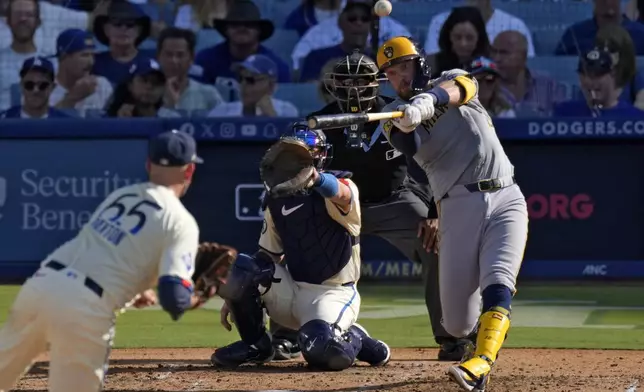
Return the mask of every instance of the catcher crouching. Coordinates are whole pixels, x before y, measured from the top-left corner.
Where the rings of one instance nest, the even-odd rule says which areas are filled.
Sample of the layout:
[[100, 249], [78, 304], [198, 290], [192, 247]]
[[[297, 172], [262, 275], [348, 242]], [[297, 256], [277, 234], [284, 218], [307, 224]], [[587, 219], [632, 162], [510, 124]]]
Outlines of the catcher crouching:
[[266, 189], [263, 226], [259, 241], [259, 250], [253, 255], [240, 254], [231, 268], [226, 283], [220, 287], [219, 295], [227, 301], [221, 310], [222, 324], [229, 329], [228, 316], [233, 318], [241, 340], [216, 350], [210, 359], [215, 366], [236, 367], [245, 363], [263, 363], [272, 360], [275, 353], [263, 316], [264, 306], [270, 317], [282, 325], [298, 331], [298, 341], [305, 359], [311, 367], [323, 370], [341, 370], [351, 367], [357, 359], [376, 367], [386, 364], [390, 357], [390, 349], [384, 342], [371, 338], [365, 329], [356, 323], [361, 301], [357, 288], [360, 271], [360, 250], [359, 239], [361, 220], [357, 186], [349, 179], [350, 172], [323, 172], [325, 165], [330, 158], [330, 147], [323, 132], [310, 130], [301, 122], [293, 126], [292, 135], [283, 137], [267, 151], [261, 163], [260, 173]]

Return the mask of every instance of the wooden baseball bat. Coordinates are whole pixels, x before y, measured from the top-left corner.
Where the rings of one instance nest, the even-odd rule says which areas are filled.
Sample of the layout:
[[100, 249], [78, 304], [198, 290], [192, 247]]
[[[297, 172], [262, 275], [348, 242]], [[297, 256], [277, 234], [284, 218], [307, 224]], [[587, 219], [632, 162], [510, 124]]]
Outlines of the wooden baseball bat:
[[399, 111], [392, 111], [394, 112], [371, 113], [349, 114], [342, 114], [326, 115], [312, 116], [307, 118], [309, 128], [314, 129], [324, 129], [345, 127], [356, 124], [360, 124], [383, 120], [403, 117], [403, 112]]
[[[372, 113], [342, 114], [311, 116], [307, 118], [309, 128], [314, 129], [322, 129], [339, 128], [357, 124], [361, 124], [376, 121], [398, 118], [403, 117], [404, 113], [401, 111], [391, 111], [393, 112]], [[483, 67], [474, 70], [466, 75], [469, 77], [475, 77], [479, 74], [490, 71]], [[437, 85], [444, 81], [450, 80], [446, 77], [440, 77], [431, 81], [432, 85]]]

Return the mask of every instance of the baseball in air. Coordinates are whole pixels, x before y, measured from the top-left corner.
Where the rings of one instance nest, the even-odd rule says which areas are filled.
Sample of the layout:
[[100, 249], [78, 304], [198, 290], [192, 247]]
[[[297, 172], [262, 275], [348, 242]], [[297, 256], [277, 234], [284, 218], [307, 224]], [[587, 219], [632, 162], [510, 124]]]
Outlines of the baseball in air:
[[388, 0], [378, 0], [374, 6], [374, 12], [377, 16], [382, 17], [388, 16], [391, 14], [392, 10], [392, 5], [390, 1]]

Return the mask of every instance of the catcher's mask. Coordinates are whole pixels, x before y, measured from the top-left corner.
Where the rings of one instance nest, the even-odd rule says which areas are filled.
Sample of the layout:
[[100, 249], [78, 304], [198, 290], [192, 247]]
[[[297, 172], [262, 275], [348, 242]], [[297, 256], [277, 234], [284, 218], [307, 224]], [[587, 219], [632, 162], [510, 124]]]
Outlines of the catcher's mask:
[[385, 72], [388, 67], [406, 61], [413, 60], [415, 69], [413, 79], [411, 84], [411, 88], [413, 95], [421, 93], [426, 90], [431, 76], [431, 68], [426, 60], [424, 50], [416, 41], [409, 37], [400, 36], [391, 39], [385, 42], [379, 49], [377, 55], [377, 59], [378, 67], [381, 72]]
[[356, 50], [352, 54], [347, 56], [336, 63], [332, 71], [324, 75], [324, 83], [327, 90], [337, 102], [343, 112], [348, 113], [357, 113], [366, 112], [370, 110], [378, 94], [378, 89], [379, 85], [378, 80], [379, 70], [373, 60]]
[[333, 149], [331, 144], [327, 142], [326, 135], [320, 130], [311, 130], [305, 122], [296, 122], [291, 127], [291, 134], [283, 136], [284, 137], [297, 139], [305, 143], [308, 147], [314, 159], [314, 163], [317, 170], [324, 170], [328, 165], [333, 157], [332, 153]]

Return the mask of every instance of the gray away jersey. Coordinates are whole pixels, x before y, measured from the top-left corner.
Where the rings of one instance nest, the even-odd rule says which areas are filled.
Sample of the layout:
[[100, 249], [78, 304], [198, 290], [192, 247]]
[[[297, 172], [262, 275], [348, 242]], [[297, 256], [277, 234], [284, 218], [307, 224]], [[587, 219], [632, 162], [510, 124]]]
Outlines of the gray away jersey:
[[[463, 185], [486, 179], [497, 178], [514, 174], [514, 168], [504, 151], [494, 128], [490, 117], [479, 101], [477, 95], [465, 105], [436, 108], [434, 116], [429, 120], [423, 122], [416, 130], [421, 140], [421, 145], [414, 158], [427, 174], [435, 200], [439, 200], [455, 185]], [[441, 82], [468, 73], [459, 69], [443, 72], [440, 78]], [[380, 126], [390, 142], [390, 133], [396, 129], [391, 120], [382, 120]], [[399, 105], [410, 104], [399, 98], [384, 107], [382, 112], [395, 111]]]

